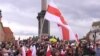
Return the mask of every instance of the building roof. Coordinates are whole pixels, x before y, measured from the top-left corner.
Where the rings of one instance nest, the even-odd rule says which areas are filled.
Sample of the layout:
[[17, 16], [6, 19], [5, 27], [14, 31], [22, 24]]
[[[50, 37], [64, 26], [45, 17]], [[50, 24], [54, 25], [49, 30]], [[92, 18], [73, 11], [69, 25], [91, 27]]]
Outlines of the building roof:
[[13, 33], [9, 27], [3, 27], [3, 29], [6, 35], [7, 34], [13, 34]]
[[92, 26], [100, 26], [100, 21], [95, 21], [97, 22], [93, 22]]

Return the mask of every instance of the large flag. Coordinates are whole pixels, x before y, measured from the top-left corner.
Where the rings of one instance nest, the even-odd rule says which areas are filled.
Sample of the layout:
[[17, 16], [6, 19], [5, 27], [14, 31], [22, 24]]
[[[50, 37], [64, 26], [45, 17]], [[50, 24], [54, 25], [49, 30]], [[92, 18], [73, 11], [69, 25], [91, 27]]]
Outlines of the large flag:
[[68, 24], [65, 20], [60, 11], [57, 7], [53, 2], [52, 2], [48, 4], [47, 13], [46, 11], [45, 18], [46, 20], [57, 23], [61, 29], [62, 31], [63, 40], [76, 40], [75, 34], [74, 34], [72, 30]]
[[50, 2], [52, 3], [49, 3], [45, 16], [45, 20], [46, 19], [49, 21], [54, 22], [59, 24], [63, 24], [62, 23], [60, 18], [61, 14], [57, 7], [54, 3]]
[[48, 45], [47, 49], [46, 56], [53, 56], [51, 54], [50, 45]]

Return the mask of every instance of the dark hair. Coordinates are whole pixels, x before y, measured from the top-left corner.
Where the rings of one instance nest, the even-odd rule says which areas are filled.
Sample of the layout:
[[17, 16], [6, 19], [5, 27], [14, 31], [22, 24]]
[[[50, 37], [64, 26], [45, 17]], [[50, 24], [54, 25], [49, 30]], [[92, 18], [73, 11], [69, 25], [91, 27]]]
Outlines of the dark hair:
[[2, 43], [1, 47], [4, 48], [6, 47], [6, 44], [4, 43]]

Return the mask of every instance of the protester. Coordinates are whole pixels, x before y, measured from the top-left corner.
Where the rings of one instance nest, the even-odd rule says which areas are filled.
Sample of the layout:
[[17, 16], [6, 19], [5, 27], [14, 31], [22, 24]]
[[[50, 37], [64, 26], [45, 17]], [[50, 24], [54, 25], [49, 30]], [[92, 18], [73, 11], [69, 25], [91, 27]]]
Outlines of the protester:
[[100, 44], [97, 44], [96, 47], [96, 52], [95, 56], [100, 56]]
[[[47, 49], [48, 45], [50, 45], [49, 50], [50, 48], [50, 54], [49, 52], [50, 55], [48, 56], [52, 55], [50, 56], [78, 56], [89, 55], [90, 49], [89, 49], [87, 44], [89, 43], [80, 43], [82, 42], [78, 43], [74, 42], [72, 43], [70, 42], [57, 39], [58, 38], [50, 37], [49, 38], [46, 36], [41, 36], [43, 37], [36, 39], [38, 40], [33, 40], [36, 38], [31, 39], [33, 38], [31, 38], [24, 40], [16, 40], [19, 42], [14, 41], [16, 42], [2, 42], [2, 44], [0, 44], [0, 56], [47, 56], [48, 52], [47, 54]], [[95, 56], [99, 56], [100, 54], [100, 45], [97, 45], [96, 47], [96, 52]], [[94, 50], [95, 50], [95, 49], [91, 49]]]

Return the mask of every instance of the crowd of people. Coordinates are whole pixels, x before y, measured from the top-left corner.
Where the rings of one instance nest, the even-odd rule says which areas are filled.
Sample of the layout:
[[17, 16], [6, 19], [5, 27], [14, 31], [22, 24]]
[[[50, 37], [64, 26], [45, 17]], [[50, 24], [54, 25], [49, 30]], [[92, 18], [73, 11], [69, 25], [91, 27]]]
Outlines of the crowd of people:
[[[52, 37], [48, 37], [50, 38], [43, 36], [45, 37], [38, 38], [40, 39], [35, 40], [31, 38], [30, 38], [26, 40], [19, 40], [12, 42], [0, 42], [0, 56], [49, 56], [47, 55], [56, 56], [87, 56], [85, 55], [90, 56], [100, 56], [100, 44], [96, 44], [95, 47], [97, 48], [92, 47], [95, 45], [91, 44], [89, 46], [88, 42], [84, 42], [80, 41], [80, 42], [75, 44], [75, 41], [74, 44], [69, 41], [60, 40], [56, 38]], [[49, 40], [52, 38], [56, 40], [57, 41]], [[48, 46], [49, 48], [49, 55], [48, 52]]]

